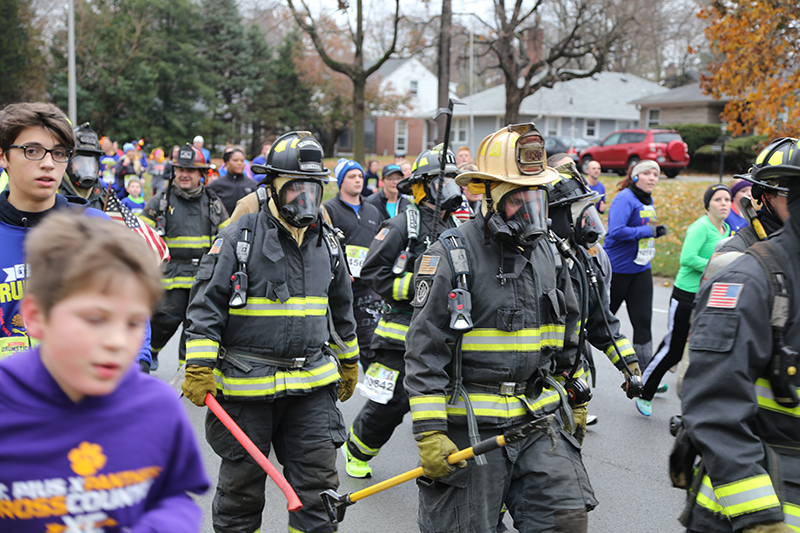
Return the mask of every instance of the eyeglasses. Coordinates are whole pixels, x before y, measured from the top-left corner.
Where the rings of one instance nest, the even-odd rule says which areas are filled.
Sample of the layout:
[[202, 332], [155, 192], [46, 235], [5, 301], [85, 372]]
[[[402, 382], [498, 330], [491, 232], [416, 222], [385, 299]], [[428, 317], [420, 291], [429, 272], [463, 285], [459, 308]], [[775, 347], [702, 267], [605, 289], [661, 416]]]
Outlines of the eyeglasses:
[[10, 145], [9, 148], [17, 148], [22, 150], [25, 158], [32, 161], [39, 161], [43, 159], [47, 153], [50, 153], [54, 162], [60, 163], [64, 163], [68, 162], [74, 150], [63, 148], [59, 148], [47, 149], [40, 146]]

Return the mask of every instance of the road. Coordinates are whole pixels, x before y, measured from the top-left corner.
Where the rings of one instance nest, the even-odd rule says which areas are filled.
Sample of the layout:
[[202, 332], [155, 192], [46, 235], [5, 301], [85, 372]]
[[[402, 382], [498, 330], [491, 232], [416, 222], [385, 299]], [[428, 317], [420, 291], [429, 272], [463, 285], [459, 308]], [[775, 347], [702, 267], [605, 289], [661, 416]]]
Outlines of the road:
[[[653, 415], [648, 419], [638, 413], [634, 405], [619, 388], [623, 376], [598, 352], [594, 352], [598, 368], [598, 378], [589, 412], [598, 416], [598, 424], [589, 427], [583, 450], [584, 461], [600, 505], [589, 514], [589, 532], [596, 533], [627, 531], [642, 533], [676, 533], [684, 531], [676, 519], [683, 509], [684, 493], [671, 487], [667, 472], [667, 459], [673, 440], [668, 431], [669, 418], [680, 411], [680, 402], [675, 393], [676, 374], [668, 373], [665, 379], [670, 391], [653, 399]], [[410, 482], [359, 501], [348, 508], [345, 519], [339, 527], [339, 533], [416, 533], [417, 495], [415, 483]], [[341, 457], [338, 461], [341, 494], [353, 492], [418, 466], [417, 448], [412, 436], [409, 415], [389, 443], [372, 462], [374, 477], [369, 480], [352, 479], [346, 475]], [[268, 480], [267, 503], [261, 533], [287, 532], [286, 501], [274, 484]], [[666, 332], [667, 310], [672, 288], [663, 286], [663, 280], [656, 279], [654, 290], [653, 336], [656, 346]], [[204, 440], [203, 419], [205, 411], [183, 399], [200, 442], [207, 471], [215, 484], [219, 460]], [[162, 352], [160, 369], [154, 375], [168, 381], [177, 368], [177, 334]], [[348, 428], [365, 400], [356, 393], [352, 399], [340, 405]], [[210, 518], [213, 489], [197, 500], [204, 513], [202, 533], [213, 533]], [[632, 333], [624, 305], [619, 311], [624, 333], [630, 337]], [[512, 532], [512, 520], [507, 515], [506, 522]], [[270, 460], [279, 467], [273, 454]]]

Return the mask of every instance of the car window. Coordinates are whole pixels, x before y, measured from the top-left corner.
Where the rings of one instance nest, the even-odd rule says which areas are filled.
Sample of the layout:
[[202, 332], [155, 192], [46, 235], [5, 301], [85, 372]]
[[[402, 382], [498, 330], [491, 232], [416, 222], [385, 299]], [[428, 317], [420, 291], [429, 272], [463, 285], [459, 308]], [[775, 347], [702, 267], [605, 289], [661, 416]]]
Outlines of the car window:
[[620, 135], [622, 134], [618, 133], [614, 133], [607, 138], [603, 141], [602, 146], [606, 146], [615, 145], [619, 143]]
[[654, 143], [668, 143], [674, 140], [683, 141], [679, 133], [674, 133], [669, 132], [665, 133], [653, 133]]
[[556, 143], [555, 139], [549, 137], [544, 139], [544, 147], [547, 152], [553, 152], [555, 147]]
[[626, 132], [621, 135], [620, 140], [620, 144], [627, 143], [636, 143], [641, 142], [645, 139], [646, 135], [645, 133], [631, 132]]
[[590, 146], [590, 143], [584, 139], [580, 138], [577, 138], [573, 139], [573, 146], [574, 148], [579, 150], [587, 147]]

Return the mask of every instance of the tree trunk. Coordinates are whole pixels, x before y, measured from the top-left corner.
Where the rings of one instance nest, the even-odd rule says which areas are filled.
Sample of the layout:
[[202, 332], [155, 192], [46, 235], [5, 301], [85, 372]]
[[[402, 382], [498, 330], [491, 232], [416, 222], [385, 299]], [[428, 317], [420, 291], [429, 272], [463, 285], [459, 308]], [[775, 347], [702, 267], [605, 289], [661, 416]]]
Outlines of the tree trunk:
[[[450, 61], [451, 27], [452, 29], [452, 0], [443, 0], [442, 5], [441, 23], [438, 47], [438, 63], [437, 67], [438, 87], [438, 108], [447, 108], [449, 101]], [[445, 129], [447, 116], [443, 115], [437, 119], [439, 135], [439, 141], [444, 142]]]
[[353, 79], [354, 86], [353, 97], [353, 151], [354, 149], [353, 159], [363, 164], [365, 161], [365, 148], [364, 144], [365, 138], [365, 95], [366, 79], [361, 75]]
[[505, 124], [515, 124], [519, 122], [520, 118], [519, 112], [522, 99], [523, 98], [522, 93], [516, 86], [516, 80], [511, 80], [506, 76], [505, 83], [506, 103]]

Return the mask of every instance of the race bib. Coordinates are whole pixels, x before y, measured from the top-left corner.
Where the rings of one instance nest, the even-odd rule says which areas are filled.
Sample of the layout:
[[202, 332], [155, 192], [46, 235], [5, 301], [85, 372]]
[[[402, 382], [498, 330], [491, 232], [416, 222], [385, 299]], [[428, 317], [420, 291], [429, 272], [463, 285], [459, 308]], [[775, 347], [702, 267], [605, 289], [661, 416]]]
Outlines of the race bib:
[[30, 338], [26, 335], [17, 335], [19, 336], [4, 337], [0, 337], [0, 360], [14, 354], [14, 353], [34, 347], [39, 344], [37, 340]]
[[369, 248], [351, 245], [347, 245], [345, 251], [350, 272], [354, 278], [360, 278], [360, 273]]
[[362, 394], [372, 401], [385, 405], [393, 397], [399, 374], [399, 371], [391, 369], [379, 363], [375, 362], [370, 365], [365, 374], [363, 382], [358, 383], [357, 387]]
[[634, 259], [634, 263], [641, 266], [647, 265], [655, 256], [655, 239], [651, 237], [651, 238], [642, 239], [638, 241], [638, 252], [636, 258]]

